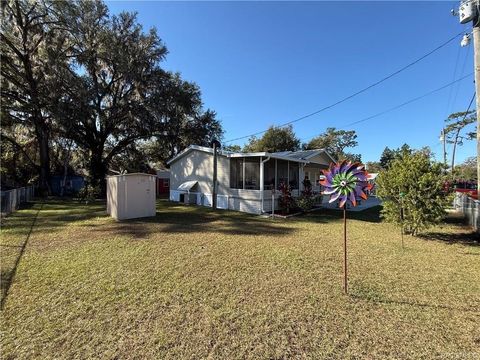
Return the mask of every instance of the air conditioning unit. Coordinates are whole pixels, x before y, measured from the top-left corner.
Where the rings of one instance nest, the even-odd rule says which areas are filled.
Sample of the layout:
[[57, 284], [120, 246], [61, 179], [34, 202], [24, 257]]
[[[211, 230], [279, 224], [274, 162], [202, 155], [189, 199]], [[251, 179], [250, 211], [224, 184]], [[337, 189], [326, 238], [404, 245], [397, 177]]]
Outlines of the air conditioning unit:
[[476, 14], [476, 1], [478, 0], [465, 0], [460, 3], [459, 12], [459, 19], [461, 24], [463, 24], [467, 23], [471, 21], [475, 18]]

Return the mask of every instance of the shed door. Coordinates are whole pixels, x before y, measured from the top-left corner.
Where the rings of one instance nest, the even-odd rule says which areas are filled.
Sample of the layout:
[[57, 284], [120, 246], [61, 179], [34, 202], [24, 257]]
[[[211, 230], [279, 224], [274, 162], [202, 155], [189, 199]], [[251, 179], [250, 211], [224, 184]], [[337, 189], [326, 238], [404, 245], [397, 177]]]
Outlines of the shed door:
[[155, 191], [154, 186], [155, 182], [149, 181], [149, 177], [141, 177], [137, 178], [131, 178], [126, 185], [125, 190], [126, 194], [125, 209], [125, 213], [128, 218], [133, 218], [146, 216], [150, 216], [150, 206], [152, 194]]

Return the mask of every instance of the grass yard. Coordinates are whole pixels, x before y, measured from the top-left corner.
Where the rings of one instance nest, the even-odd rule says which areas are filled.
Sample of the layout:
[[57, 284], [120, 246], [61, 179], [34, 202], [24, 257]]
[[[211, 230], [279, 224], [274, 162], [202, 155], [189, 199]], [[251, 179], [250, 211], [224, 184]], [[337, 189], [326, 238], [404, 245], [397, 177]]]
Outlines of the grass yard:
[[160, 200], [156, 218], [118, 223], [106, 216], [103, 204], [81, 205], [74, 202], [47, 201], [17, 212], [5, 219], [1, 235], [2, 309], [1, 359], [85, 359], [89, 358], [116, 359], [282, 359], [299, 358], [358, 359], [480, 359], [480, 248], [473, 235], [454, 223], [446, 224], [418, 238], [406, 237], [403, 250], [398, 228], [378, 221], [378, 208], [357, 214], [348, 224], [349, 237], [350, 296], [342, 293], [342, 214], [334, 211], [313, 213], [308, 216], [283, 220], [272, 220], [234, 212], [214, 211], [204, 208], [178, 206]]

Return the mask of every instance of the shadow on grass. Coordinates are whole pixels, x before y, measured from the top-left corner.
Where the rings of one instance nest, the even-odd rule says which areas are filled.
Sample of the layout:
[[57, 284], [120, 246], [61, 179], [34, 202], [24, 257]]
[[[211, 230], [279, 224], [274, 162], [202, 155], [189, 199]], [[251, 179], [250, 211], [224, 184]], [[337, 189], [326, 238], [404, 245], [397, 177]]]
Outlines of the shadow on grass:
[[349, 297], [355, 300], [359, 300], [379, 305], [397, 305], [415, 307], [419, 308], [440, 309], [453, 310], [465, 312], [471, 312], [478, 313], [480, 310], [470, 307], [463, 307], [441, 304], [429, 303], [422, 301], [417, 301], [414, 299], [390, 299], [384, 296], [383, 291], [379, 289], [374, 285], [370, 284], [370, 285], [363, 284], [359, 282], [353, 282], [350, 288]]
[[[305, 216], [298, 219], [303, 219], [307, 221], [324, 222], [329, 222], [337, 220], [343, 220], [343, 210], [339, 209], [322, 209], [309, 213]], [[368, 222], [375, 223], [380, 223], [381, 221], [380, 212], [383, 206], [376, 206], [371, 208], [360, 211], [351, 211], [347, 210], [347, 220], [355, 220]]]
[[443, 242], [449, 244], [460, 244], [470, 246], [480, 246], [480, 234], [472, 230], [466, 223], [465, 217], [459, 213], [451, 213], [442, 221], [455, 230], [454, 232], [450, 231], [442, 231], [436, 230], [418, 234], [417, 237], [426, 240]]
[[42, 213], [41, 218], [36, 227], [38, 231], [44, 231], [53, 230], [56, 228], [66, 226], [70, 223], [78, 221], [84, 221], [99, 217], [106, 216], [106, 209], [104, 201], [96, 201], [88, 204], [77, 200], [69, 199], [49, 198], [45, 203]]
[[193, 206], [175, 205], [166, 201], [159, 201], [159, 205], [157, 208], [157, 213], [155, 217], [148, 218], [127, 220], [104, 226], [103, 229], [93, 229], [96, 231], [104, 231], [113, 232], [138, 238], [145, 238], [152, 233], [156, 232], [169, 233], [183, 233], [187, 234], [196, 233], [219, 233], [228, 235], [279, 236], [288, 235], [294, 231], [293, 227], [288, 226], [289, 220], [273, 220], [243, 213], [233, 211], [219, 210], [215, 211], [209, 208]]
[[440, 232], [437, 231], [433, 232], [428, 232], [417, 235], [421, 239], [433, 241], [438, 241], [449, 244], [460, 244], [470, 246], [480, 246], [480, 234], [472, 231], [456, 232], [457, 233], [447, 232]]
[[[1, 294], [0, 309], [4, 310], [3, 309], [12, 283], [13, 283], [17, 270], [19, 264], [22, 258], [31, 235], [37, 221], [38, 216], [44, 204], [42, 203], [39, 208], [33, 216], [22, 216], [22, 213], [16, 213], [15, 220], [19, 219], [19, 221], [12, 221], [17, 225], [23, 224], [25, 226], [29, 222], [31, 222], [25, 237], [24, 241], [18, 245], [14, 245], [2, 244], [2, 247], [19, 248], [18, 253], [13, 264], [11, 268], [2, 269], [1, 275]], [[26, 206], [21, 207], [24, 209], [28, 209], [32, 208], [35, 204], [31, 203]]]
[[464, 312], [468, 312], [479, 313], [478, 309], [470, 307], [465, 307], [451, 306], [443, 304], [432, 304], [423, 302], [419, 302], [414, 300], [406, 300], [402, 299], [400, 300], [381, 298], [383, 297], [376, 297], [372, 298], [368, 296], [364, 296], [361, 294], [357, 294], [353, 293], [348, 295], [353, 299], [366, 301], [378, 305], [399, 305], [415, 307], [420, 308], [441, 309], [459, 311]]

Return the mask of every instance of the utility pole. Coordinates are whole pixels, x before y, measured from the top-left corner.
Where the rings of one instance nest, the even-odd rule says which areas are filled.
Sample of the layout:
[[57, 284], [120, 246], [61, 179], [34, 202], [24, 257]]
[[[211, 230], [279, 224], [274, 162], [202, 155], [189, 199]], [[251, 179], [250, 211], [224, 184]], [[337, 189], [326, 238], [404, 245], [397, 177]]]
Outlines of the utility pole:
[[[474, 72], [475, 80], [476, 100], [477, 132], [477, 190], [480, 191], [480, 101], [479, 97], [480, 91], [480, 29], [479, 25], [480, 19], [480, 0], [464, 0], [460, 2], [460, 6], [458, 10], [459, 19], [461, 24], [472, 22], [473, 31], [474, 59]], [[467, 40], [466, 44], [468, 44], [468, 35], [466, 34], [464, 38]], [[456, 15], [456, 13], [453, 9], [451, 14]]]
[[443, 128], [440, 138], [440, 139], [443, 143], [443, 156], [444, 170], [446, 173], [447, 169], [447, 160], [446, 143], [446, 139], [445, 128]]
[[214, 210], [217, 209], [217, 190], [218, 192], [217, 185], [217, 158], [218, 148], [221, 146], [219, 141], [214, 139], [211, 143], [211, 144], [213, 148], [213, 178], [212, 199], [212, 207]]
[[[473, 32], [474, 54], [474, 67], [475, 79], [476, 101], [477, 132], [476, 136], [477, 140], [477, 191], [480, 191], [480, 96], [479, 98], [480, 90], [480, 37], [479, 16], [478, 11], [473, 20]], [[477, 8], [478, 10], [478, 0], [474, 0]]]

